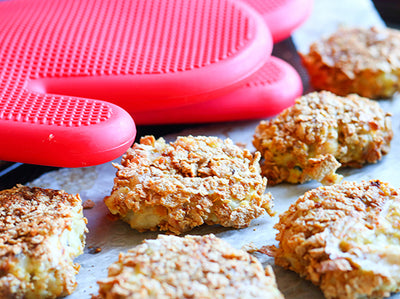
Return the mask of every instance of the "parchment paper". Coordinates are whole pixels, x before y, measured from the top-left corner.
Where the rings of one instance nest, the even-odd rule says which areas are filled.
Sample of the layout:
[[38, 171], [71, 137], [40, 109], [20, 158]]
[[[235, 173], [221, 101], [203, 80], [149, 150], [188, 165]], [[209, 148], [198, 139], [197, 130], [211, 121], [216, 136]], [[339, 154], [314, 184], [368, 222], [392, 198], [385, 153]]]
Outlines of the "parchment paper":
[[[110, 163], [88, 168], [64, 169], [48, 173], [29, 184], [31, 185], [59, 189], [63, 189], [71, 193], [79, 193], [83, 200], [92, 199], [95, 203], [94, 208], [83, 211], [88, 220], [88, 232], [85, 253], [75, 260], [82, 266], [77, 278], [79, 284], [77, 290], [66, 298], [90, 298], [91, 294], [97, 292], [97, 280], [106, 277], [108, 266], [117, 259], [119, 252], [124, 251], [138, 244], [146, 238], [156, 238], [158, 233], [138, 233], [121, 221], [111, 221], [108, 216], [108, 211], [103, 202], [103, 198], [110, 194], [116, 170]], [[372, 3], [368, 0], [315, 0], [313, 14], [293, 35], [293, 40], [297, 48], [302, 51], [307, 51], [309, 43], [320, 37], [335, 30], [339, 25], [384, 26]], [[400, 187], [400, 177], [398, 173], [400, 166], [400, 121], [400, 97], [398, 96], [391, 100], [380, 101], [384, 110], [392, 112], [393, 118], [394, 137], [391, 152], [377, 164], [369, 165], [361, 169], [346, 169], [339, 172], [344, 175], [345, 180], [359, 181], [378, 178], [383, 181], [389, 182], [395, 187]], [[213, 233], [227, 241], [236, 248], [249, 245], [260, 247], [266, 245], [276, 244], [273, 226], [278, 220], [278, 216], [272, 218], [266, 215], [253, 221], [250, 227], [241, 230], [224, 228], [218, 226], [202, 227], [193, 230], [190, 234], [202, 234]], [[165, 136], [166, 141], [173, 141], [177, 135], [212, 135], [224, 138], [228, 137], [237, 142], [245, 143], [249, 149], [254, 150], [251, 143], [252, 137], [259, 120], [245, 122], [226, 123], [206, 126], [184, 131], [176, 135]], [[258, 254], [257, 256], [264, 265], [269, 264], [273, 266], [277, 279], [279, 287], [287, 299], [302, 298], [323, 298], [322, 294], [317, 287], [302, 279], [296, 274], [274, 265], [273, 260], [265, 255]], [[310, 189], [321, 185], [316, 182], [311, 182], [301, 185], [290, 185], [284, 184], [268, 188], [275, 200], [275, 209], [279, 214], [286, 210], [296, 199]], [[95, 253], [97, 248], [101, 248], [101, 252]], [[391, 298], [400, 298], [399, 294]]]

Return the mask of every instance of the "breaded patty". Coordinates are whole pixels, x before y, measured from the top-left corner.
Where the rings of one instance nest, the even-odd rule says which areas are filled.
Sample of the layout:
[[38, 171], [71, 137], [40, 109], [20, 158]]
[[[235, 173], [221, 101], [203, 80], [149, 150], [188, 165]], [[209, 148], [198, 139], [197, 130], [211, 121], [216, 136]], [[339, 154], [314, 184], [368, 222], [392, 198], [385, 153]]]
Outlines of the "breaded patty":
[[328, 90], [343, 96], [353, 93], [370, 98], [387, 98], [393, 96], [394, 93], [400, 91], [400, 31], [394, 29], [370, 27], [372, 28], [340, 28], [338, 31], [327, 37], [315, 42], [310, 46], [309, 53], [305, 54], [300, 53], [302, 61], [310, 76], [310, 80], [313, 87], [318, 90]]
[[44, 298], [54, 298], [71, 294], [75, 289], [77, 284], [75, 277], [79, 269], [79, 265], [72, 262], [74, 258], [83, 253], [86, 228], [86, 220], [83, 216], [80, 195], [73, 196], [62, 191], [28, 187], [19, 185], [11, 189], [0, 191], [0, 298], [25, 298], [29, 299]]
[[130, 250], [126, 254], [121, 253], [117, 262], [109, 267], [107, 278], [98, 282], [99, 286], [99, 294], [97, 298], [183, 298], [272, 298], [283, 298], [276, 285], [275, 278], [270, 265], [264, 270], [260, 262], [245, 251], [233, 248], [226, 242], [212, 235], [200, 236], [189, 236], [182, 237], [161, 235], [155, 240], [146, 240], [140, 245]]
[[117, 171], [111, 195], [105, 198], [105, 203], [113, 215], [117, 214], [133, 228], [139, 231], [152, 230], [160, 230], [180, 234], [204, 223], [209, 224], [219, 224], [223, 226], [240, 228], [248, 226], [251, 220], [261, 215], [266, 211], [271, 214], [272, 199], [270, 194], [265, 192], [267, 180], [261, 176], [259, 163], [260, 153], [253, 155], [247, 150], [234, 145], [230, 139], [222, 140], [216, 137], [192, 136], [180, 137], [174, 142], [168, 143], [162, 138], [157, 140], [152, 136], [145, 136], [123, 155], [121, 165], [115, 164]]
[[279, 242], [279, 248], [275, 248], [274, 252], [276, 264], [294, 271], [320, 287], [326, 298], [381, 298], [390, 296], [390, 292], [400, 292], [400, 190], [378, 180], [372, 180], [359, 183], [349, 182], [326, 187], [322, 187], [308, 191], [284, 212], [275, 227], [279, 232], [276, 238]]
[[383, 111], [377, 102], [353, 94], [346, 97], [337, 96], [327, 91], [310, 93], [296, 100], [295, 104], [284, 111], [274, 119], [263, 121], [256, 127], [253, 143], [255, 147], [263, 156], [261, 170], [268, 179], [269, 186], [283, 182], [296, 183], [302, 183], [313, 179], [327, 185], [339, 182], [343, 177], [335, 172], [340, 166], [359, 167], [366, 163], [374, 163], [378, 161], [389, 152], [393, 134], [390, 114]]

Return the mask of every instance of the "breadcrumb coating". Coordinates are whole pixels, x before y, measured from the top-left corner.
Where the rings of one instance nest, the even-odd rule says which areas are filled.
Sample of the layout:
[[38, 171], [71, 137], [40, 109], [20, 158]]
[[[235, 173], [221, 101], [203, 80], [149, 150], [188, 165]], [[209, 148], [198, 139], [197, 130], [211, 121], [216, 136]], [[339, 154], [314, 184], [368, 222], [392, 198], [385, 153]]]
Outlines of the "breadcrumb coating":
[[310, 46], [309, 53], [305, 54], [300, 53], [302, 61], [310, 76], [310, 80], [313, 87], [318, 90], [327, 90], [339, 95], [345, 96], [351, 93], [356, 93], [362, 96], [375, 99], [392, 97], [394, 93], [400, 91], [400, 31], [395, 29], [370, 27], [372, 28], [340, 28], [338, 31], [327, 37], [315, 42]]
[[392, 188], [389, 184], [376, 180], [358, 182], [346, 182], [331, 186], [324, 186], [308, 191], [293, 204], [280, 217], [280, 221], [274, 227], [279, 231], [276, 238], [279, 242], [279, 247], [272, 250], [277, 265], [293, 270], [320, 287], [326, 298], [381, 298], [389, 296], [391, 292], [400, 292], [400, 198], [399, 189]]
[[73, 259], [82, 253], [85, 241], [86, 220], [83, 216], [80, 195], [73, 196], [62, 191], [18, 185], [11, 189], [0, 191], [0, 298], [54, 298], [72, 293], [77, 285], [75, 277], [79, 269], [79, 265], [73, 263]]
[[209, 224], [219, 224], [226, 227], [242, 228], [248, 226], [253, 219], [261, 215], [266, 211], [271, 215], [272, 199], [270, 194], [265, 192], [267, 180], [261, 176], [259, 163], [260, 153], [253, 155], [246, 149], [242, 149], [234, 144], [230, 139], [222, 140], [216, 137], [194, 136], [178, 137], [175, 142], [168, 143], [162, 138], [157, 140], [152, 136], [147, 136], [140, 139], [140, 144], [136, 143], [123, 157], [120, 165], [113, 164], [118, 169], [111, 194], [103, 200], [113, 215], [117, 214], [133, 228], [139, 231], [152, 230], [160, 230], [180, 234], [204, 223]]
[[109, 299], [118, 298], [208, 298], [212, 299], [217, 298], [283, 298], [276, 285], [275, 277], [270, 266], [264, 270], [260, 262], [249, 254], [242, 250], [235, 249], [226, 242], [212, 235], [202, 236], [188, 236], [182, 237], [161, 235], [155, 240], [146, 240], [140, 245], [119, 256], [119, 260], [110, 266], [107, 278], [99, 282], [99, 295], [93, 298], [105, 298]]
[[261, 152], [263, 158], [261, 162], [262, 174], [268, 178], [269, 185], [274, 185], [282, 182], [301, 183], [314, 179], [326, 185], [330, 185], [341, 181], [343, 177], [335, 172], [340, 166], [355, 167], [362, 167], [363, 164], [376, 162], [389, 152], [393, 133], [391, 123], [391, 115], [382, 110], [377, 102], [353, 94], [346, 97], [341, 97], [326, 91], [310, 93], [297, 99], [294, 105], [285, 110], [274, 119], [261, 121], [255, 131], [253, 142], [256, 149]]

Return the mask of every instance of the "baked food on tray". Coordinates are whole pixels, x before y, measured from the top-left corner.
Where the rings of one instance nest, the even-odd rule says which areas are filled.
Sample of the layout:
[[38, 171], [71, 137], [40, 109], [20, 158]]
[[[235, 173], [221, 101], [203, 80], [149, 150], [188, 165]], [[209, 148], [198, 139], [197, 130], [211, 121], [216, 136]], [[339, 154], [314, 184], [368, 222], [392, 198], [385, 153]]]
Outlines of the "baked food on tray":
[[0, 298], [54, 298], [71, 294], [77, 286], [75, 276], [79, 269], [79, 265], [74, 263], [73, 259], [82, 253], [85, 244], [86, 220], [83, 216], [80, 195], [73, 196], [62, 191], [18, 185], [11, 189], [0, 191]]
[[388, 28], [346, 28], [342, 27], [336, 32], [310, 45], [309, 53], [300, 53], [303, 63], [309, 74], [311, 83], [314, 88], [318, 90], [328, 90], [343, 96], [352, 93], [356, 93], [362, 96], [370, 98], [387, 98], [392, 96], [396, 92], [400, 91], [400, 31]]
[[99, 286], [99, 294], [95, 298], [195, 298], [283, 298], [276, 285], [275, 278], [270, 265], [264, 270], [259, 261], [243, 250], [235, 249], [226, 242], [212, 235], [198, 236], [187, 235], [183, 237], [159, 235], [156, 240], [146, 240], [141, 244], [125, 253], [121, 253], [117, 262], [109, 266], [108, 277], [98, 282]]
[[383, 111], [377, 102], [353, 94], [346, 97], [341, 97], [326, 91], [310, 93], [297, 99], [294, 105], [286, 109], [274, 119], [261, 121], [255, 131], [253, 142], [255, 148], [262, 153], [261, 167], [262, 172], [268, 179], [268, 185], [274, 185], [282, 182], [297, 183], [302, 183], [313, 179], [327, 185], [339, 182], [343, 177], [335, 172], [340, 166], [359, 167], [366, 163], [375, 163], [390, 151], [390, 143], [393, 136], [390, 114]]
[[276, 238], [279, 242], [279, 247], [273, 250], [276, 264], [294, 271], [320, 287], [326, 298], [382, 298], [400, 290], [400, 198], [399, 189], [392, 188], [389, 184], [376, 180], [357, 182], [345, 182], [337, 185], [320, 187], [307, 192], [291, 205], [287, 211], [280, 215], [280, 220], [274, 227], [279, 231]]
[[185, 136], [179, 137], [173, 142], [167, 144], [163, 138], [157, 140], [152, 136], [145, 136], [123, 155], [121, 165], [114, 165], [118, 169], [114, 182], [114, 186], [110, 196], [106, 197], [104, 201], [112, 214], [117, 214], [133, 228], [139, 231], [152, 230], [160, 230], [180, 234], [204, 223], [209, 224], [219, 224], [223, 226], [240, 228], [248, 226], [251, 220], [261, 215], [266, 211], [271, 214], [272, 199], [270, 194], [265, 192], [267, 180], [261, 176], [259, 163], [260, 153], [253, 155], [247, 150], [234, 145], [230, 139], [222, 140], [216, 137], [194, 136]]

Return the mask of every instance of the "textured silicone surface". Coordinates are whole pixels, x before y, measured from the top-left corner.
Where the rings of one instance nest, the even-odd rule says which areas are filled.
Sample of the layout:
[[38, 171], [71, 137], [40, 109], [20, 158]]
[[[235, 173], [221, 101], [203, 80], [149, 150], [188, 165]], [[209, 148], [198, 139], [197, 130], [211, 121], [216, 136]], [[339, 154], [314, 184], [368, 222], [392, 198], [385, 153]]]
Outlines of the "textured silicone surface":
[[122, 155], [133, 143], [136, 133], [135, 125], [130, 115], [119, 107], [107, 102], [80, 98], [46, 95], [31, 93], [27, 94], [23, 92], [19, 96], [15, 95], [9, 100], [2, 98], [0, 102], [0, 138], [1, 142], [0, 155], [1, 160], [62, 167], [81, 167], [105, 163]]
[[311, 12], [313, 4], [313, 0], [243, 0], [255, 8], [258, 12], [262, 14], [271, 32], [275, 43], [280, 41], [289, 37], [293, 31], [305, 21]]
[[19, 84], [23, 84], [31, 91], [86, 97], [110, 101], [117, 105], [128, 102], [137, 109], [147, 109], [154, 106], [163, 107], [204, 100], [227, 92], [239, 84], [262, 66], [268, 58], [272, 50], [272, 37], [262, 17], [246, 4], [230, 0], [120, 0], [52, 0], [13, 0], [0, 3], [1, 30], [5, 32], [4, 41], [13, 46], [3, 55], [5, 62], [19, 60], [30, 74], [16, 78]]
[[279, 113], [284, 109], [292, 105], [297, 97], [302, 94], [303, 88], [300, 76], [292, 66], [279, 58], [271, 57], [265, 65], [252, 77], [250, 81], [233, 92], [208, 101], [174, 108], [157, 110], [132, 112], [136, 122], [139, 124], [156, 124], [201, 123], [240, 120], [265, 118]]
[[111, 160], [124, 152], [133, 140], [136, 134], [134, 123], [127, 113], [115, 105], [97, 100], [106, 100], [118, 104], [124, 103], [139, 110], [151, 107], [167, 107], [204, 100], [225, 93], [239, 85], [266, 62], [272, 50], [272, 38], [261, 17], [250, 7], [242, 3], [229, 0], [199, 0], [195, 1], [175, 0], [52, 0], [11, 0], [0, 3], [0, 139], [3, 145], [0, 150], [0, 159], [29, 163], [69, 167], [93, 165]]

